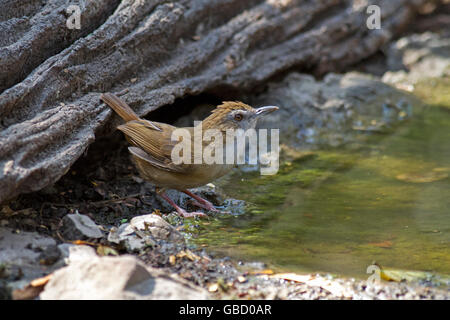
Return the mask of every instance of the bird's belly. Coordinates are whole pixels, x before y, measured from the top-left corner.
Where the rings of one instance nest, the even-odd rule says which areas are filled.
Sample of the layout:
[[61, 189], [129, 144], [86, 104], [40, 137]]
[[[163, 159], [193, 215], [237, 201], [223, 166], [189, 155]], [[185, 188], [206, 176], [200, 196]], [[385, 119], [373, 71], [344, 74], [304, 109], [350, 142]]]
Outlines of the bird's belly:
[[147, 164], [144, 168], [140, 162], [136, 161], [137, 166], [140, 173], [143, 178], [159, 187], [182, 190], [183, 189], [195, 188], [204, 185], [217, 179], [229, 172], [233, 167], [233, 165], [221, 165], [213, 164], [209, 165], [203, 164], [195, 165], [191, 165], [186, 172], [173, 172], [164, 170]]

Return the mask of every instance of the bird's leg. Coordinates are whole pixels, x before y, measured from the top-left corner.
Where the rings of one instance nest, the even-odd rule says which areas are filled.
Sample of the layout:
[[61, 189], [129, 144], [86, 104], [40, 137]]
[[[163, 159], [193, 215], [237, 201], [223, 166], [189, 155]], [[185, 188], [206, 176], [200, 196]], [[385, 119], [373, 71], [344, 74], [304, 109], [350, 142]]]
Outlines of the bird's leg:
[[195, 199], [196, 201], [195, 205], [196, 205], [207, 210], [215, 212], [220, 212], [212, 203], [205, 199], [204, 199], [197, 195], [193, 193], [188, 190], [183, 190], [182, 192]]
[[205, 216], [207, 216], [207, 215], [201, 212], [188, 212], [180, 207], [171, 199], [163, 192], [159, 193], [158, 194], [172, 206], [173, 206], [179, 215], [185, 217]]

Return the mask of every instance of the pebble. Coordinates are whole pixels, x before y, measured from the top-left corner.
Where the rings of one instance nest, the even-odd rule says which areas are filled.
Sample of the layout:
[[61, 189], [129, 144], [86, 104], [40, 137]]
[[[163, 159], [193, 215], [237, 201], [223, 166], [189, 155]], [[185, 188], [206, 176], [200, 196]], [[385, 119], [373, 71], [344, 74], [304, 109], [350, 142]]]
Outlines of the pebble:
[[74, 214], [70, 214], [66, 215], [63, 219], [63, 225], [62, 236], [67, 240], [84, 240], [93, 238], [95, 239], [102, 238], [103, 234], [99, 226], [94, 222], [86, 215], [79, 214], [78, 211]]

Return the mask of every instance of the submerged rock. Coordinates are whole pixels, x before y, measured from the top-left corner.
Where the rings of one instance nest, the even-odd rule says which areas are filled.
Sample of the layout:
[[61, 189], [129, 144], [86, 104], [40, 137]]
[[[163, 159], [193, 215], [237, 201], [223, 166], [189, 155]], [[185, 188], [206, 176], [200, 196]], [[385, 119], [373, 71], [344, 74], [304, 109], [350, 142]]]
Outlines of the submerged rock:
[[164, 300], [171, 299], [208, 299], [208, 294], [205, 290], [191, 284], [177, 277], [172, 277], [161, 271], [147, 267], [134, 256], [122, 256], [120, 257], [101, 257], [88, 260], [76, 261], [54, 273], [40, 296], [42, 300], [53, 299], [158, 299]]

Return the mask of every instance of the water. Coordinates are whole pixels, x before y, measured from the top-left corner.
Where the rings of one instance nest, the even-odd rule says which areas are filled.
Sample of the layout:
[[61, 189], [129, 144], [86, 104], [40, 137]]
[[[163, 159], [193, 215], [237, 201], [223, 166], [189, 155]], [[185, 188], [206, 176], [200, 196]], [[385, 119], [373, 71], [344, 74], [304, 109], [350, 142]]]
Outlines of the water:
[[308, 156], [283, 164], [277, 176], [264, 177], [256, 173], [237, 173], [228, 178], [222, 185], [228, 195], [251, 203], [245, 214], [235, 217], [221, 217], [212, 221], [202, 222], [195, 241], [199, 245], [208, 246], [214, 251], [248, 261], [264, 261], [277, 271], [304, 272], [324, 272], [367, 279], [366, 269], [375, 261], [385, 267], [450, 274], [450, 109], [434, 106], [423, 109], [389, 134], [366, 136], [363, 143], [336, 149], [319, 150]]

